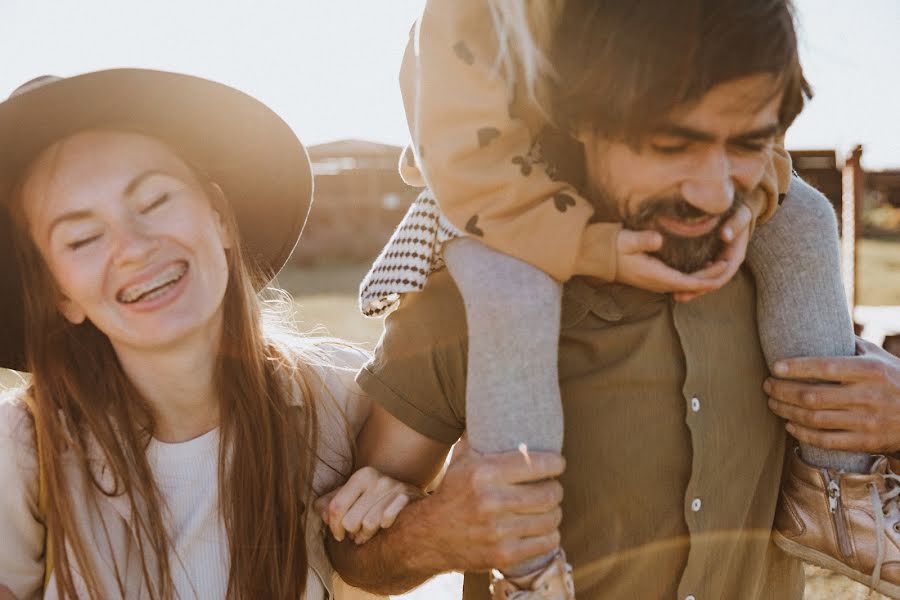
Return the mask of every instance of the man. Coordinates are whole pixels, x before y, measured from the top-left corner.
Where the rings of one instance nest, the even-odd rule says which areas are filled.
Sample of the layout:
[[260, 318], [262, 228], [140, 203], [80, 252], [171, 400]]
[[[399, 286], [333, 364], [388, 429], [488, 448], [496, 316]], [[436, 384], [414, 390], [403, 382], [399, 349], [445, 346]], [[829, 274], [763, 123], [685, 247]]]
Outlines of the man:
[[[669, 297], [625, 286], [576, 279], [565, 285], [559, 366], [566, 421], [565, 450], [569, 468], [554, 482], [564, 466], [558, 457], [534, 454], [530, 466], [520, 455], [475, 456], [464, 443], [434, 495], [407, 508], [393, 527], [359, 548], [332, 543], [334, 565], [353, 584], [396, 593], [444, 570], [466, 570], [465, 598], [487, 598], [486, 568], [507, 566], [552, 550], [560, 540], [557, 525], [573, 565], [578, 598], [801, 598], [803, 584], [800, 564], [770, 543], [786, 448], [783, 423], [769, 411], [761, 385], [768, 374], [756, 331], [754, 282], [745, 270], [721, 290], [687, 304], [674, 304]], [[760, 182], [766, 149], [802, 107], [802, 76], [764, 66], [769, 50], [793, 39], [793, 32], [757, 30], [756, 40], [734, 35], [748, 23], [733, 18], [708, 29], [707, 36], [733, 35], [736, 43], [758, 44], [760, 64], [731, 62], [702, 72], [709, 79], [681, 80], [677, 70], [661, 78], [658, 112], [651, 111], [636, 140], [589, 130], [582, 135], [584, 156], [567, 159], [583, 172], [600, 219], [630, 221], [667, 193], [678, 195], [653, 216], [693, 238], [699, 229], [717, 234], [713, 225]], [[420, 294], [410, 295], [388, 321], [374, 360], [359, 374], [358, 382], [378, 403], [359, 439], [360, 461], [397, 478], [424, 485], [434, 477], [450, 447], [465, 430], [466, 326], [463, 307], [449, 274], [437, 273]], [[692, 54], [690, 31], [654, 45], [661, 52]], [[795, 180], [785, 204], [816, 200], [814, 190]], [[624, 44], [637, 52], [650, 45], [632, 32], [619, 32]], [[670, 261], [710, 250], [701, 244], [672, 253]], [[794, 410], [799, 428], [804, 414], [785, 396], [779, 410]], [[616, 94], [613, 82], [597, 87], [598, 93]]]

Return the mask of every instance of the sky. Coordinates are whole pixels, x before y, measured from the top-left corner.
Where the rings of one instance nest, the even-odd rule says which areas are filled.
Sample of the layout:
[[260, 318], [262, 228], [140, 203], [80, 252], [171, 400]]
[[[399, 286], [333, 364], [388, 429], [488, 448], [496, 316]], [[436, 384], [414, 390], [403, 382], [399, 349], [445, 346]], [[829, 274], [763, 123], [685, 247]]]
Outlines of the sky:
[[[4, 96], [24, 81], [41, 74], [73, 75], [102, 68], [139, 67], [178, 71], [221, 81], [254, 95], [277, 111], [308, 145], [352, 137], [403, 145], [408, 135], [397, 83], [397, 72], [409, 29], [425, 0], [1, 0], [4, 8], [0, 28], [0, 96]], [[864, 145], [863, 164], [867, 169], [900, 168], [900, 0], [797, 0], [802, 62], [817, 94], [788, 133], [788, 148], [837, 148], [843, 155], [856, 144]]]

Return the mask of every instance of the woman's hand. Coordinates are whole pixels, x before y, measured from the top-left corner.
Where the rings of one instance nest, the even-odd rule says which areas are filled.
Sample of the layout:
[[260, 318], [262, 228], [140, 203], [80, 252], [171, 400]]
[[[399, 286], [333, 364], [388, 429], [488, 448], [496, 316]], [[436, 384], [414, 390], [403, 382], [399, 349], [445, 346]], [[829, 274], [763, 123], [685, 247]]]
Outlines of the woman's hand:
[[402, 509], [412, 500], [422, 498], [424, 494], [419, 488], [393, 479], [382, 474], [372, 467], [363, 467], [355, 472], [343, 486], [318, 499], [315, 506], [337, 541], [341, 541], [346, 537], [353, 539], [355, 543], [361, 544], [367, 541], [380, 529], [385, 529], [391, 526]]
[[769, 405], [775, 413], [788, 421], [787, 430], [800, 441], [819, 447], [859, 452], [888, 453], [900, 450], [900, 359], [869, 342], [857, 340], [857, 357], [799, 358], [781, 361], [775, 365], [775, 373], [779, 378], [768, 379], [763, 387], [770, 397]]
[[742, 204], [735, 213], [721, 228], [722, 237], [728, 244], [716, 261], [700, 271], [689, 274], [673, 269], [649, 254], [660, 249], [663, 242], [662, 234], [655, 231], [640, 231], [620, 230], [617, 241], [617, 272], [616, 281], [658, 293], [673, 293], [675, 301], [686, 302], [720, 288], [732, 278], [744, 260], [749, 239], [749, 227], [752, 217], [750, 210]]
[[16, 596], [6, 587], [0, 584], [0, 600], [17, 600]]

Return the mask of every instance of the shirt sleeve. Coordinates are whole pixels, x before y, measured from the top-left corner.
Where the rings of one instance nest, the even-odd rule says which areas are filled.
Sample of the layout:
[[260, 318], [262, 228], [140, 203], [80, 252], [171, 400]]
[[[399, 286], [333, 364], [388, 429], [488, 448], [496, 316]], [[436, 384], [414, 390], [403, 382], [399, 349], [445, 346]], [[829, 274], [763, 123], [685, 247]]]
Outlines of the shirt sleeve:
[[512, 93], [496, 67], [497, 46], [487, 6], [482, 0], [429, 0], [419, 23], [417, 35], [410, 39], [401, 70], [401, 87], [415, 149], [415, 161], [449, 221], [489, 247], [528, 262], [561, 282], [578, 273], [613, 281], [616, 268], [615, 239], [619, 226], [589, 224], [594, 207], [567, 182], [553, 178], [532, 143], [545, 122], [524, 92]]
[[465, 429], [466, 325], [462, 300], [448, 272], [442, 269], [431, 276], [422, 292], [403, 296], [400, 307], [386, 317], [384, 332], [376, 348], [374, 356], [358, 373], [357, 382], [370, 397], [403, 423], [424, 436], [444, 444], [454, 444]]
[[0, 394], [0, 485], [3, 489], [0, 498], [0, 583], [10, 589], [18, 599], [27, 600], [38, 597], [43, 584], [45, 532], [38, 510], [38, 465], [32, 424], [23, 405], [10, 394]]

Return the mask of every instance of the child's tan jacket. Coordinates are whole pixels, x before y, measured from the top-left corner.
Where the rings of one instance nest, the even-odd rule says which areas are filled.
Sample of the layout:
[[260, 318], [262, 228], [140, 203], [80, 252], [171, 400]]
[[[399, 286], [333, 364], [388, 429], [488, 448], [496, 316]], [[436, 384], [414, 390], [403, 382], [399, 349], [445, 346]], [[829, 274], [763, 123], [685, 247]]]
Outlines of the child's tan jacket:
[[[447, 219], [459, 229], [479, 238], [487, 246], [530, 263], [562, 282], [577, 274], [614, 280], [616, 275], [616, 237], [621, 225], [612, 223], [589, 223], [595, 209], [567, 182], [554, 179], [532, 153], [535, 138], [547, 122], [521, 88], [512, 93], [496, 67], [497, 42], [486, 0], [428, 0], [423, 14], [408, 43], [401, 70], [400, 78], [409, 127], [414, 141], [401, 158], [400, 172], [409, 185], [429, 187]], [[791, 161], [781, 139], [776, 145], [761, 185], [765, 194], [751, 194], [751, 210], [758, 219], [767, 220], [777, 208], [779, 194], [785, 192], [790, 182]]]

